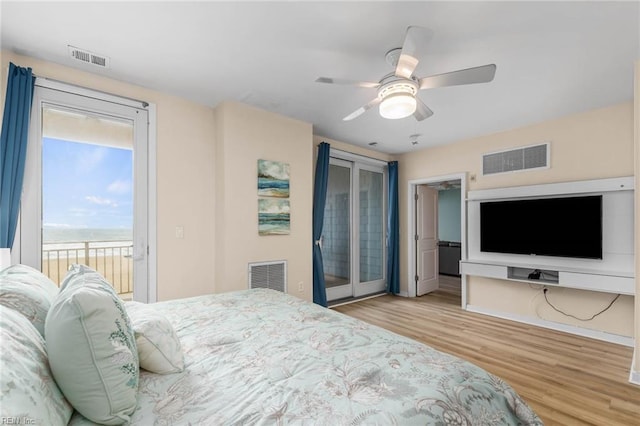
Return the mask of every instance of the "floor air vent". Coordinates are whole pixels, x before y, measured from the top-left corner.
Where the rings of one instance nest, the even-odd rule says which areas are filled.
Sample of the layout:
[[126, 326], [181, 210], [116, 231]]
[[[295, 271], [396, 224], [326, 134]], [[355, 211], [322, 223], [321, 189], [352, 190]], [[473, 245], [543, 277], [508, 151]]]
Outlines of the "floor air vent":
[[280, 291], [286, 293], [286, 261], [276, 261], [270, 262], [249, 263], [249, 288], [265, 288]]
[[549, 167], [550, 142], [529, 146], [486, 154], [483, 155], [483, 175], [487, 175], [510, 172], [527, 170], [545, 168]]

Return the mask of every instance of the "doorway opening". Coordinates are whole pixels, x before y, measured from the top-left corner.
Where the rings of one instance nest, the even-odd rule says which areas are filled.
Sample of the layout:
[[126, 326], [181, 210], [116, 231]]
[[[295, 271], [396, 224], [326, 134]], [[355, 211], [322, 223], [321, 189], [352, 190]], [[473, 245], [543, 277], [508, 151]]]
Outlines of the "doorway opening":
[[438, 290], [453, 294], [459, 299], [462, 307], [466, 307], [466, 278], [460, 275], [459, 263], [466, 258], [466, 173], [457, 174], [409, 181], [408, 188], [409, 236], [409, 266], [408, 297], [421, 296]]

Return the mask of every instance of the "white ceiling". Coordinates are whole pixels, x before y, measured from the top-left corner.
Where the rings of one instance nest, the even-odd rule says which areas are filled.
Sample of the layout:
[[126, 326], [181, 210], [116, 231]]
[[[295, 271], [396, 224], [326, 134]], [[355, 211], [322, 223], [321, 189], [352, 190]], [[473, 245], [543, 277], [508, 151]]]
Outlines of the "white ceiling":
[[[362, 146], [377, 142], [376, 151], [399, 153], [506, 130], [586, 110], [612, 105], [633, 99], [633, 61], [640, 59], [640, 2], [180, 2], [1, 2], [0, 7], [2, 48], [184, 97], [212, 107], [224, 100], [235, 100], [314, 124], [314, 134]], [[424, 26], [433, 31], [428, 53], [420, 62], [414, 74], [420, 77], [492, 63], [498, 66], [492, 83], [423, 90], [419, 96], [436, 114], [420, 123], [412, 118], [385, 120], [373, 109], [349, 123], [341, 119], [376, 96], [377, 90], [315, 83], [318, 76], [377, 81], [393, 69], [384, 61], [385, 52], [402, 44], [407, 26]], [[105, 70], [74, 62], [68, 56], [67, 44], [111, 57], [111, 69]], [[411, 144], [409, 135], [420, 134], [416, 147]]]

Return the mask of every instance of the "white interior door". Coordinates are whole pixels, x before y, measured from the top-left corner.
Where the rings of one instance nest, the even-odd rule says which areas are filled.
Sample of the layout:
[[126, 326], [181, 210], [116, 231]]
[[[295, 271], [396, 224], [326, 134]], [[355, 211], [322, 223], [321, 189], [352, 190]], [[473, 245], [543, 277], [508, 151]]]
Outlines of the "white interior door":
[[439, 285], [438, 274], [438, 191], [425, 185], [421, 185], [416, 187], [416, 252], [417, 256], [416, 263], [417, 267], [416, 288], [416, 295], [420, 296], [438, 289]]

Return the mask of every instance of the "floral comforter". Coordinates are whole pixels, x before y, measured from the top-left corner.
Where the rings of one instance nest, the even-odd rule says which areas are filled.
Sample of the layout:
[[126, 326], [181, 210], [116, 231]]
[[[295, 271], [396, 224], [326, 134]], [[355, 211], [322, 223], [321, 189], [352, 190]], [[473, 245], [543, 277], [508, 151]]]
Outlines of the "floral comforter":
[[[132, 418], [132, 425], [220, 425], [243, 424], [278, 425], [290, 424], [345, 425], [375, 424], [386, 425], [542, 425], [541, 421], [507, 383], [470, 363], [433, 349], [425, 345], [363, 322], [276, 291], [258, 289], [156, 303], [152, 305], [168, 317], [174, 326], [182, 344], [185, 357], [185, 372], [168, 375], [158, 375], [141, 370], [138, 407]], [[70, 425], [92, 424], [75, 412]]]

